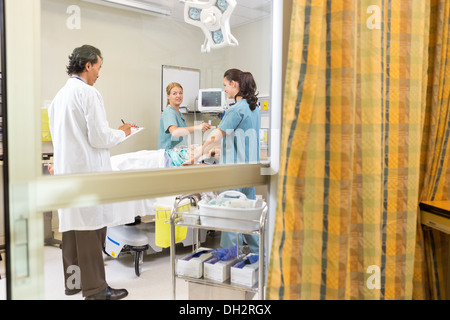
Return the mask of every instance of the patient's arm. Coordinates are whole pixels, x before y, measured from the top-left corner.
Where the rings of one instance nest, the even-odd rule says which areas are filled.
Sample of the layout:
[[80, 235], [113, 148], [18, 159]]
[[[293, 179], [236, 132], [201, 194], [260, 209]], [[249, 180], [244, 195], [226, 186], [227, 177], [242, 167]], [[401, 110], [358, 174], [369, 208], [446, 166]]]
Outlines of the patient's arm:
[[202, 148], [197, 148], [194, 153], [194, 156], [183, 164], [184, 165], [195, 164], [199, 158], [203, 155], [208, 155], [211, 150], [215, 147], [219, 145], [222, 139], [225, 135], [226, 133], [217, 127], [213, 132], [208, 138], [203, 145]]

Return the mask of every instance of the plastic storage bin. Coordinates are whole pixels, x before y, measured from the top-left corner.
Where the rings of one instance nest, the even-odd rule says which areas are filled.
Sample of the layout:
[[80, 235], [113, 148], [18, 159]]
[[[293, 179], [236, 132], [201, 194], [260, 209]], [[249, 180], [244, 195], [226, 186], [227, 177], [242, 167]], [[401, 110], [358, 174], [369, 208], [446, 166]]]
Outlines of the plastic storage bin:
[[[243, 194], [237, 191], [230, 190], [221, 193], [216, 200], [216, 204], [207, 203], [203, 200], [198, 202], [201, 226], [208, 226], [223, 229], [232, 229], [238, 231], [249, 231], [258, 230], [260, 225], [259, 220], [265, 206], [265, 202], [261, 200], [250, 200]], [[227, 198], [227, 196], [237, 197], [239, 198]]]

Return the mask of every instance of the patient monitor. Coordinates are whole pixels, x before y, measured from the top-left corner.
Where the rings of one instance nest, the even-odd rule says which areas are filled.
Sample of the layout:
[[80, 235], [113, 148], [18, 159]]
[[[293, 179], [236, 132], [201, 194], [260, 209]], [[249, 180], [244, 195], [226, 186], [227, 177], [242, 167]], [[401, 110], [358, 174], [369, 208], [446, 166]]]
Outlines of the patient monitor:
[[226, 96], [224, 90], [221, 88], [211, 88], [209, 89], [200, 89], [198, 96], [198, 111], [205, 113], [212, 112], [217, 113], [221, 113], [225, 111], [227, 104]]

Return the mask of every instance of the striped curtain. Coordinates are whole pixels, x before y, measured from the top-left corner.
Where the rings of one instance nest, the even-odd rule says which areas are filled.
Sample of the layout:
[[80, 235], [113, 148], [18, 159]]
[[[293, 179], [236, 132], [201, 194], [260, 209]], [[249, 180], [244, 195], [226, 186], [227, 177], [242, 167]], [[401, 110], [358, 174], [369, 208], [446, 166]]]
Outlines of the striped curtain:
[[[422, 140], [427, 108], [430, 19], [432, 1], [414, 0], [293, 0], [293, 8], [283, 116], [282, 148], [277, 208], [267, 283], [267, 299], [413, 299], [413, 292], [420, 292], [423, 286], [426, 246], [416, 240], [424, 236], [418, 226], [418, 205], [425, 176]], [[443, 120], [448, 121], [448, 114]]]
[[[430, 16], [428, 73], [426, 107], [423, 131], [421, 160], [420, 201], [450, 200], [450, 156], [449, 147], [450, 125], [450, 86], [449, 82], [450, 66], [447, 62], [450, 58], [450, 0], [430, 0]], [[446, 278], [450, 251], [449, 244], [450, 236], [434, 229], [418, 226], [416, 260], [416, 271], [414, 275], [414, 299], [450, 299], [450, 293], [446, 292], [446, 282], [450, 280]]]

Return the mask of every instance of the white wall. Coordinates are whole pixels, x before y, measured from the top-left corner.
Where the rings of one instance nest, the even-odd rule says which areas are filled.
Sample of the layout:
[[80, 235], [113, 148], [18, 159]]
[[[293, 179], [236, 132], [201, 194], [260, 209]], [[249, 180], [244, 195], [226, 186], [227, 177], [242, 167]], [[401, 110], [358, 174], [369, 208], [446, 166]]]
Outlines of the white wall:
[[[270, 20], [266, 19], [232, 29], [232, 33], [239, 40], [239, 47], [214, 50], [207, 54], [199, 52], [204, 40], [203, 32], [198, 28], [165, 16], [152, 16], [105, 7], [73, 0], [42, 0], [42, 107], [46, 105], [63, 85], [68, 77], [65, 71], [69, 55], [75, 47], [85, 44], [90, 44], [100, 48], [104, 59], [100, 77], [95, 86], [103, 95], [109, 123], [111, 127], [117, 127], [121, 124], [120, 119], [130, 122], [135, 122], [146, 129], [138, 135], [111, 150], [112, 155], [146, 149], [156, 149], [159, 125], [161, 98], [161, 65], [171, 65], [201, 69], [201, 87], [223, 87], [223, 74], [226, 69], [234, 67], [253, 72], [261, 95], [268, 95], [270, 90]], [[77, 30], [69, 30], [66, 26], [66, 21], [70, 15], [66, 13], [67, 8], [74, 3], [81, 8], [81, 28]]]

